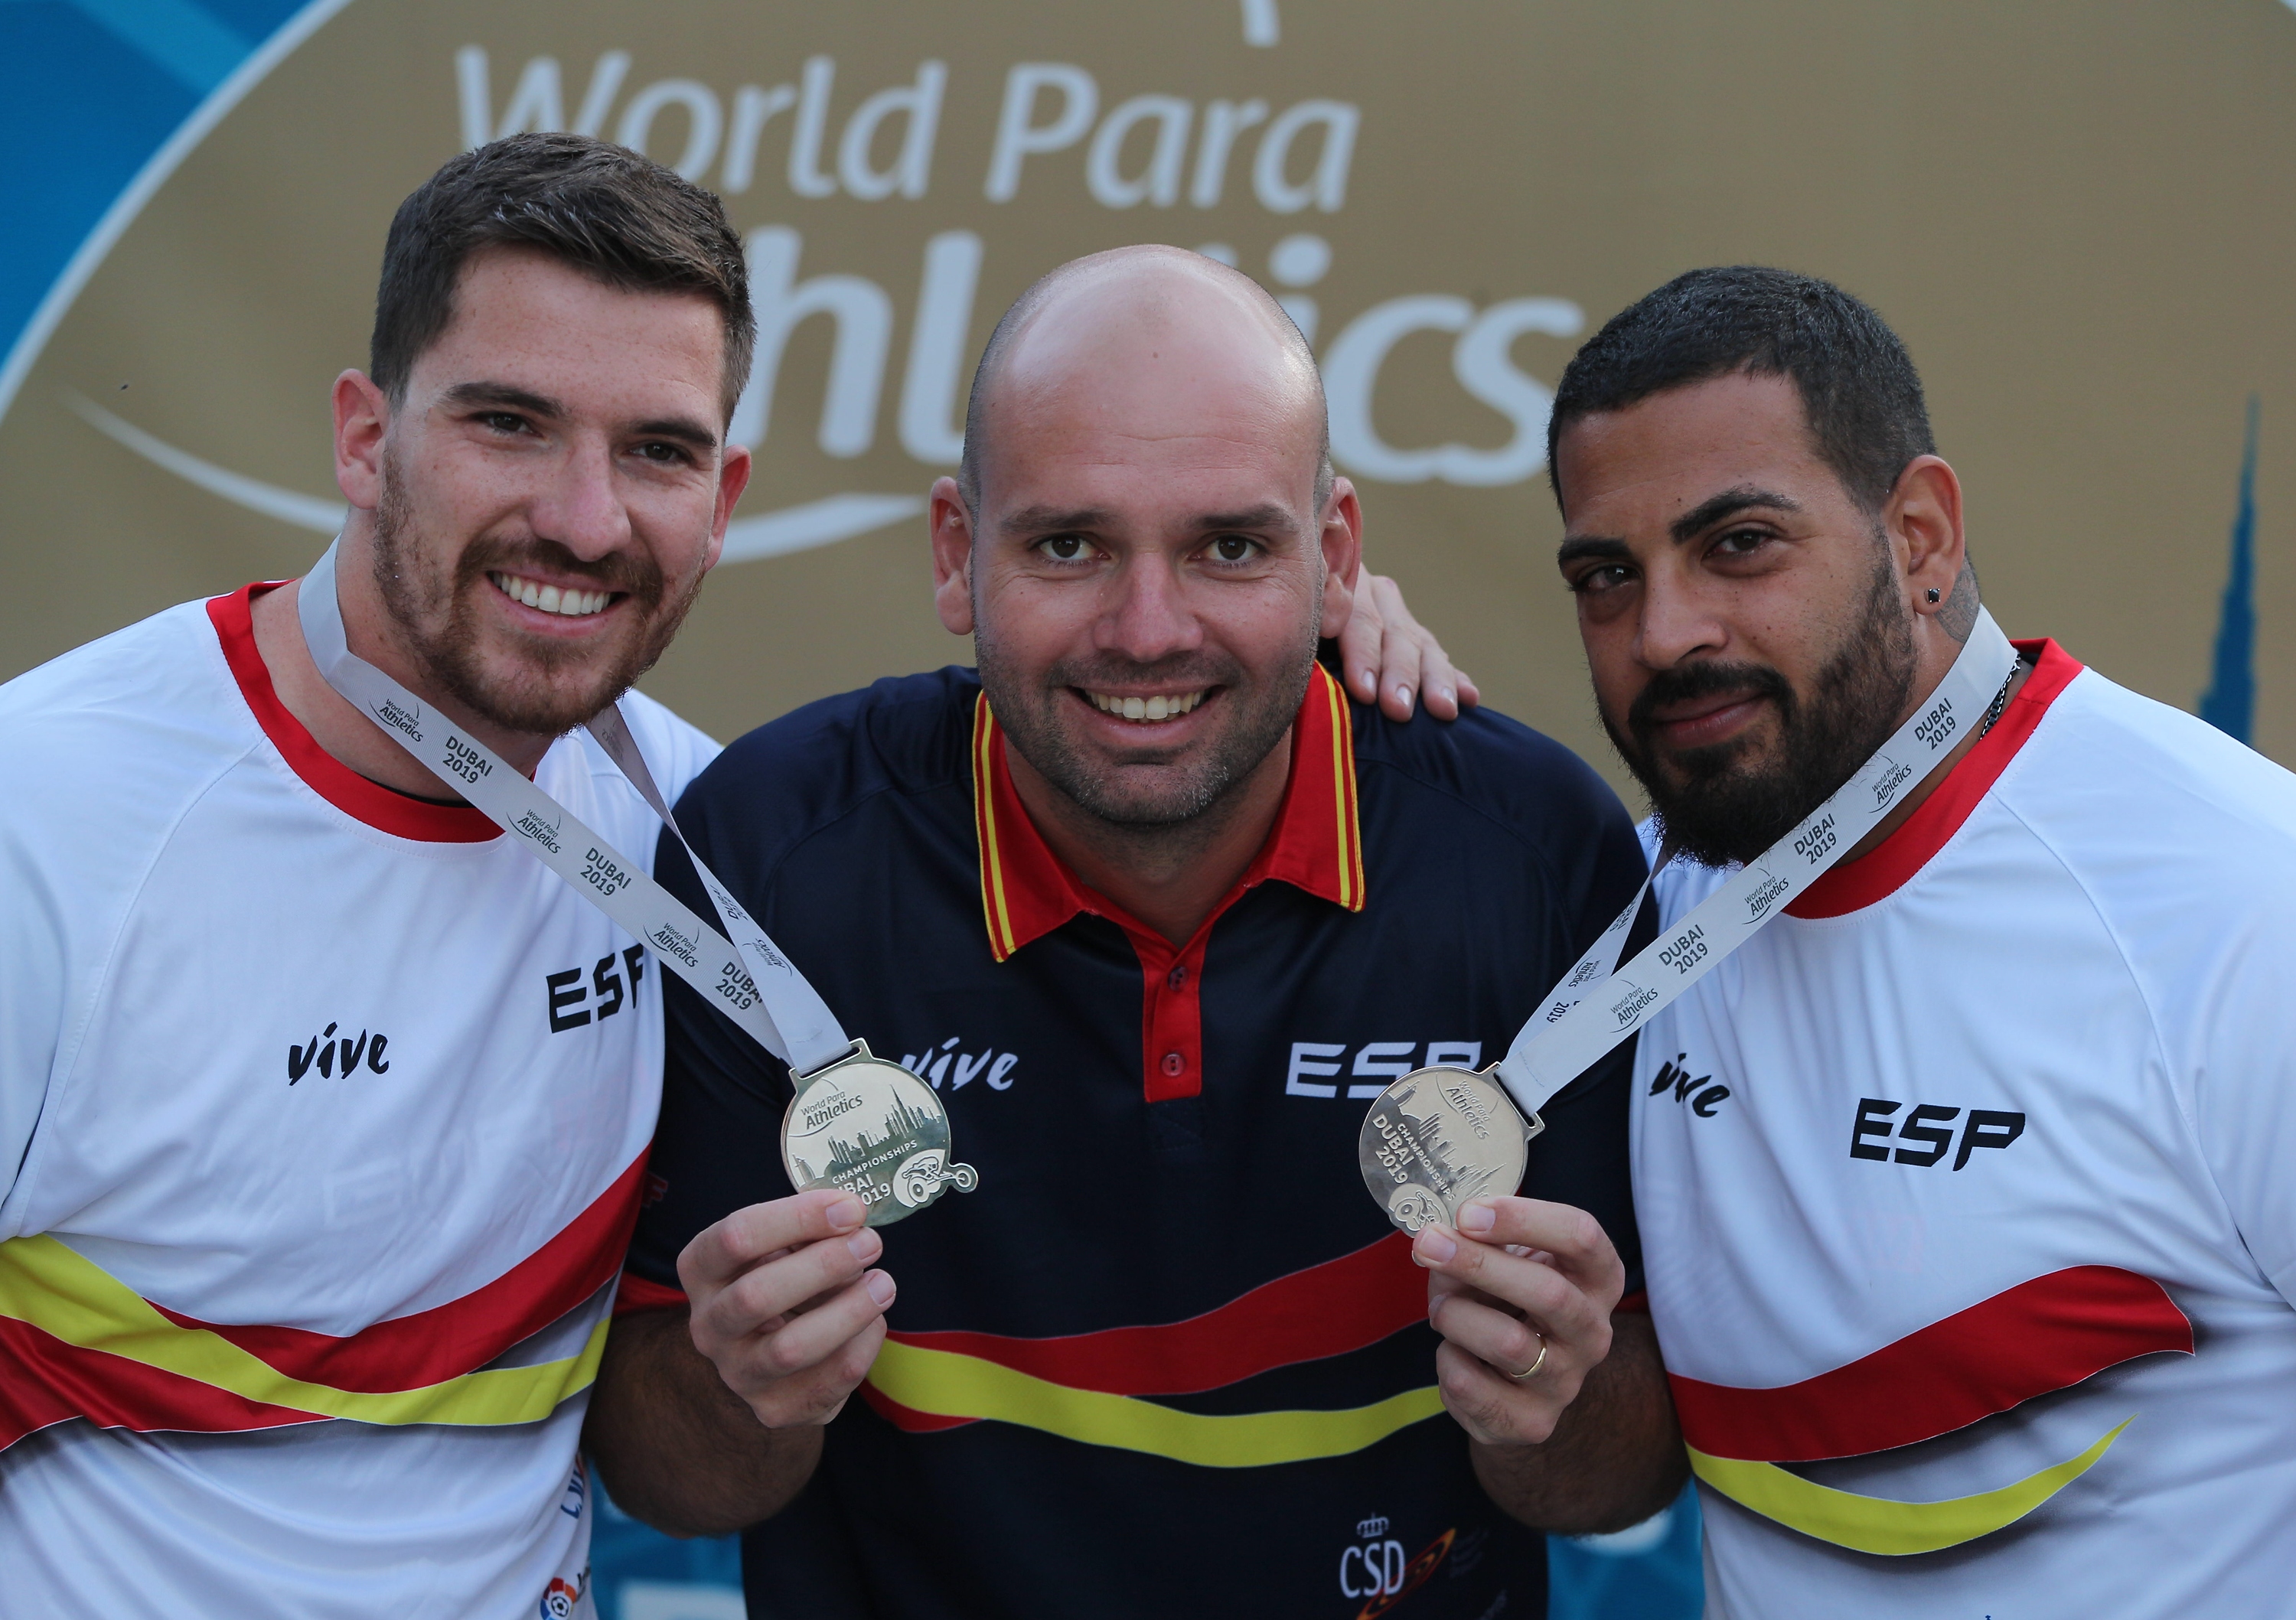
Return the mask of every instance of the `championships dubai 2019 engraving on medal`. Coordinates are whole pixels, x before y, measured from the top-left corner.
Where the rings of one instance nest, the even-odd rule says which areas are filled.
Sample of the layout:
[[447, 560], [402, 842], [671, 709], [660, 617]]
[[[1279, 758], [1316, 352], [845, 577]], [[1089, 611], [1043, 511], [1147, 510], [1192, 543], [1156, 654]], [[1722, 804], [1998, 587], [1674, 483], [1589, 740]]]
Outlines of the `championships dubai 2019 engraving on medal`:
[[782, 1123], [783, 1164], [797, 1191], [836, 1186], [864, 1200], [869, 1226], [887, 1225], [932, 1203], [948, 1185], [968, 1193], [980, 1184], [977, 1172], [969, 1164], [950, 1164], [951, 1133], [947, 1117], [933, 1090], [910, 1071], [872, 1056], [865, 1043], [857, 1042], [855, 1053], [806, 1077], [800, 1084]]
[[1489, 1073], [1438, 1066], [1414, 1071], [1390, 1084], [1366, 1115], [1359, 1134], [1359, 1164], [1366, 1186], [1396, 1225], [1413, 1234], [1432, 1222], [1456, 1224], [1459, 1207], [1477, 1196], [1513, 1194], [1521, 1182], [1531, 1134], [1516, 1108]]

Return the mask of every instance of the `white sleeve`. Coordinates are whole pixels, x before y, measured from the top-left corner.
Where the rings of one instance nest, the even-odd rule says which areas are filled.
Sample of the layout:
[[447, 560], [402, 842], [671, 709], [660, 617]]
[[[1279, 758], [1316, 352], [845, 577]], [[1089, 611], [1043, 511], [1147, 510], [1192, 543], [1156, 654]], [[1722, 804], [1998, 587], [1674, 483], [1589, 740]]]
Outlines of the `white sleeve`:
[[2208, 970], [2185, 980], [2192, 998], [2178, 1012], [2185, 1031], [2176, 1040], [2203, 1152], [2250, 1253], [2284, 1299], [2296, 1305], [2296, 1019], [2291, 1019], [2291, 995], [2296, 993], [2296, 935], [2286, 920], [2296, 900], [2296, 883], [2268, 880], [2256, 885], [2209, 955]]
[[12, 806], [0, 806], [0, 1238], [14, 1235], [6, 1215], [7, 1204], [44, 1106], [64, 1029], [69, 974], [65, 906], [57, 890], [53, 866], [44, 860], [29, 818]]

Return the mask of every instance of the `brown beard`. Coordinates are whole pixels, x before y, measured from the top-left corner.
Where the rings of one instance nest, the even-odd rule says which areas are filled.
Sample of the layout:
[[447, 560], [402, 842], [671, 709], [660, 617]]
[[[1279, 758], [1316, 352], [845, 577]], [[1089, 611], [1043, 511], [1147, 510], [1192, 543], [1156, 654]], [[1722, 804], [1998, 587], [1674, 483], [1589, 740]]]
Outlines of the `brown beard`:
[[[1856, 623], [1816, 677], [1807, 700], [1775, 669], [1763, 665], [1698, 662], [1660, 673], [1636, 699], [1623, 729], [1603, 714], [1604, 730], [1649, 797], [1667, 845], [1710, 867], [1751, 862], [1846, 782], [1893, 732], [1911, 697], [1917, 660], [1911, 622], [1899, 600], [1897, 579], [1885, 556], [1872, 579]], [[1769, 699], [1777, 711], [1779, 728], [1774, 762], [1766, 768], [1745, 758], [1750, 745], [1743, 738], [1674, 755], [1662, 766], [1652, 742], [1658, 707], [1723, 692]]]
[[[508, 731], [554, 737], [570, 730], [612, 703], [657, 661], [681, 626], [701, 588], [701, 574], [673, 598], [660, 568], [646, 552], [617, 552], [587, 562], [558, 543], [533, 536], [480, 536], [466, 544], [445, 579], [422, 572], [413, 510], [393, 458], [385, 454], [381, 497], [374, 511], [374, 582], [399, 639], [428, 684], [451, 697], [477, 716]], [[636, 612], [634, 628], [609, 648], [578, 648], [541, 640], [516, 648], [522, 679], [489, 676], [483, 656], [477, 593], [496, 589], [487, 576], [495, 571], [572, 575], [603, 590], [626, 595]]]

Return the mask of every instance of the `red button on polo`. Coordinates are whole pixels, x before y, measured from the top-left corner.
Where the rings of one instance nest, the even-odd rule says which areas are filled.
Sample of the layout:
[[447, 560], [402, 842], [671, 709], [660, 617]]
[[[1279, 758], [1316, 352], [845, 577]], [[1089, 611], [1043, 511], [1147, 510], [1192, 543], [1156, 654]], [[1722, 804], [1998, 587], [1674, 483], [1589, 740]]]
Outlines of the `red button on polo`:
[[1181, 1053], [1176, 1051], [1165, 1053], [1161, 1061], [1162, 1071], [1168, 1076], [1177, 1077], [1184, 1072], [1185, 1060]]

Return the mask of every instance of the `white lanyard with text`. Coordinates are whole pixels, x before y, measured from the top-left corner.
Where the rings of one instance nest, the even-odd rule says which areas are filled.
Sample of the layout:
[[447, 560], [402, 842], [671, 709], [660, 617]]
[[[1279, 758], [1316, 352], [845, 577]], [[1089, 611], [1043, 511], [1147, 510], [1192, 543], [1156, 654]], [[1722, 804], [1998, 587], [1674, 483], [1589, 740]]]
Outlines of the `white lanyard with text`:
[[1494, 1072], [1528, 1119], [1571, 1081], [1636, 1031], [1750, 938], [1888, 816], [1906, 790], [1916, 784], [1979, 724], [2016, 669], [2017, 653], [1988, 613], [1980, 608], [1972, 633], [1947, 675], [1910, 718], [1831, 797], [1624, 966], [1611, 970], [1643, 900], [1641, 893], [1551, 994], [1541, 1011], [1525, 1024]]
[[584, 725], [682, 845], [716, 910], [724, 933], [698, 916], [634, 862], [480, 741], [348, 648], [335, 583], [337, 546], [332, 545], [300, 584], [298, 605], [303, 635], [319, 671], [335, 691], [365, 713], [459, 796], [525, 843], [533, 855], [624, 929], [650, 946], [663, 963], [802, 1077], [856, 1050], [825, 1002], [693, 850], [678, 829], [618, 707], [611, 703]]

